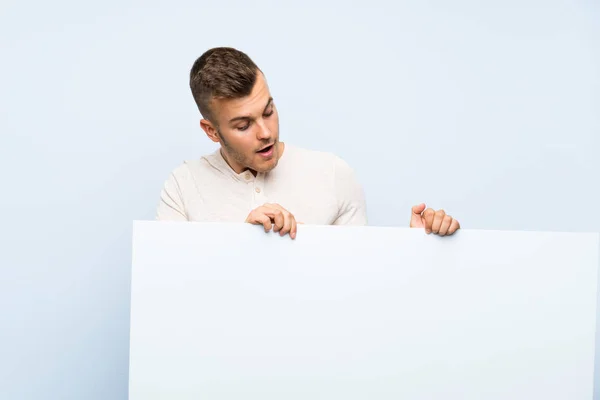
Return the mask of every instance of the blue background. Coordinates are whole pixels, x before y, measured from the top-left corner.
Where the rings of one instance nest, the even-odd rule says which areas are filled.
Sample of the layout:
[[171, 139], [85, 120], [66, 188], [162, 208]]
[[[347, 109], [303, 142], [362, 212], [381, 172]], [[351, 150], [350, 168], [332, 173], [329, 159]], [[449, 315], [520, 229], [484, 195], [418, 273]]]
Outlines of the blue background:
[[112, 0], [93, 2], [58, 1], [3, 1], [0, 10], [0, 177], [2, 184], [0, 209], [5, 211], [0, 226], [0, 399], [123, 399], [127, 398], [131, 227], [134, 219], [153, 219], [160, 189], [169, 172], [185, 159], [197, 157], [215, 148], [198, 127], [199, 115], [188, 88], [188, 71], [195, 58], [212, 46], [228, 45], [246, 51], [264, 70], [280, 112], [282, 141], [315, 149], [333, 151], [354, 166], [366, 191], [371, 225], [408, 226], [410, 207], [420, 202], [449, 211], [467, 228], [513, 230], [600, 231], [600, 7], [598, 2], [548, 0], [388, 2], [306, 2], [287, 7], [267, 2], [127, 2]]

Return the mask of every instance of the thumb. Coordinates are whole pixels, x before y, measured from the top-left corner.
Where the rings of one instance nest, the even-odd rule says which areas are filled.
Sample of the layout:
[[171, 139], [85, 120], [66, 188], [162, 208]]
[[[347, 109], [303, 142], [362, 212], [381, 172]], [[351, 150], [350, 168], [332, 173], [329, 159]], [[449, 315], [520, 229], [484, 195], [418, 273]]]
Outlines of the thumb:
[[413, 206], [412, 209], [412, 213], [420, 216], [421, 213], [426, 209], [426, 205], [423, 203], [421, 203], [421, 204]]
[[412, 212], [410, 220], [410, 224], [409, 224], [411, 228], [420, 228], [424, 227], [421, 214], [425, 209], [426, 205], [422, 203], [423, 204], [416, 205], [412, 207]]

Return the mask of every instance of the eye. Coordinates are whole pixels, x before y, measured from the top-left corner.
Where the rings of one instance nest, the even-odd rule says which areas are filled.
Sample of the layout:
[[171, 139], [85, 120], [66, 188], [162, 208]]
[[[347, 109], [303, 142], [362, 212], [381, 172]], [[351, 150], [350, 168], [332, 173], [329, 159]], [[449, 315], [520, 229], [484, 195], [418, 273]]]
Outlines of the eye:
[[269, 117], [273, 115], [274, 111], [273, 109], [269, 112], [264, 114], [264, 117]]
[[240, 131], [244, 131], [248, 129], [250, 125], [248, 122], [247, 124], [246, 124], [242, 126], [239, 126], [235, 129], [238, 129]]

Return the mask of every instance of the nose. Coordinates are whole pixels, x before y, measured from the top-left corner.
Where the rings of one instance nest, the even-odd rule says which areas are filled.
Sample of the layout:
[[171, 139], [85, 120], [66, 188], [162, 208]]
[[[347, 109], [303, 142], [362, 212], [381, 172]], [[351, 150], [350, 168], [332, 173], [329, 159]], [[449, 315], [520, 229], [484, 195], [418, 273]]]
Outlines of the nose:
[[271, 139], [272, 135], [271, 131], [265, 123], [265, 122], [266, 121], [262, 120], [257, 123], [259, 129], [257, 129], [257, 138], [262, 141], [266, 140]]

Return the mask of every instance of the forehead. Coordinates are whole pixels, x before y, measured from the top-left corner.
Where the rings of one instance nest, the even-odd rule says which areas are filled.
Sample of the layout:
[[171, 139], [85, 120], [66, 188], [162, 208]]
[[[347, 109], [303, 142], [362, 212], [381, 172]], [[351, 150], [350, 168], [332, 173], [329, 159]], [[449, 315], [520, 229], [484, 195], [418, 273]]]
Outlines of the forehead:
[[240, 116], [261, 115], [271, 96], [268, 85], [262, 73], [259, 72], [257, 76], [256, 82], [250, 94], [245, 97], [233, 99], [212, 99], [211, 104], [213, 109], [219, 117], [219, 119], [223, 119], [228, 120], [235, 117]]

